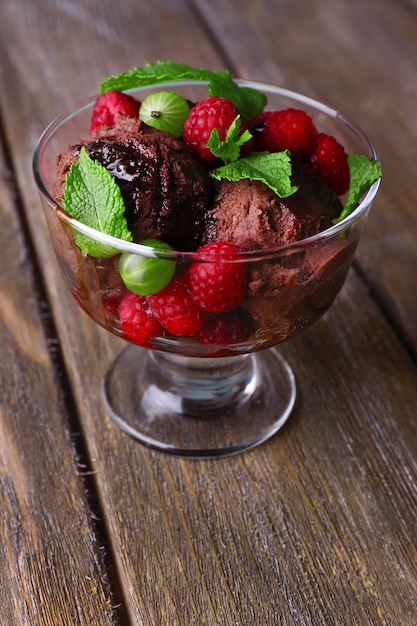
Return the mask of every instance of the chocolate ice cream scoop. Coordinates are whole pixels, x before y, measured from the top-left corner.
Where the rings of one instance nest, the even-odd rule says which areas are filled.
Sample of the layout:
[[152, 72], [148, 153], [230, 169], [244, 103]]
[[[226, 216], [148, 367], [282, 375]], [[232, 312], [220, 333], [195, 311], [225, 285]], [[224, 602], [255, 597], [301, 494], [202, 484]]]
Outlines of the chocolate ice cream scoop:
[[202, 236], [203, 244], [220, 239], [231, 241], [243, 251], [264, 249], [292, 243], [313, 235], [329, 227], [341, 211], [341, 204], [339, 199], [314, 176], [294, 165], [292, 183], [300, 188], [297, 192], [287, 198], [280, 198], [268, 187], [260, 181], [245, 179], [235, 182], [223, 180], [218, 184], [213, 206], [207, 213], [205, 229]]
[[[351, 262], [356, 242], [350, 238], [334, 238], [328, 242], [320, 242], [277, 253], [274, 258], [261, 259], [250, 264], [248, 276], [248, 287], [243, 306], [252, 316], [256, 330], [255, 336], [264, 347], [286, 339], [307, 327], [328, 308], [343, 283]], [[219, 239], [231, 241], [243, 251], [254, 251], [289, 245], [314, 235], [331, 226], [334, 219], [339, 216], [342, 207], [339, 198], [307, 171], [296, 164], [293, 169], [292, 183], [299, 188], [295, 194], [284, 199], [280, 198], [268, 187], [261, 182], [244, 179], [238, 182], [223, 181], [218, 185], [213, 207], [208, 211], [206, 226], [203, 235], [204, 244]]]
[[54, 194], [57, 200], [62, 199], [66, 176], [72, 163], [77, 161], [82, 144], [84, 145], [90, 157], [104, 166], [115, 178], [120, 187], [125, 204], [125, 215], [135, 243], [147, 238], [158, 238], [164, 240], [174, 248], [182, 250], [191, 250], [196, 248], [204, 225], [203, 220], [208, 203], [210, 185], [208, 172], [182, 142], [168, 133], [151, 128], [135, 119], [124, 118], [113, 128], [106, 128], [95, 133], [85, 142], [68, 147], [58, 158], [57, 179]]

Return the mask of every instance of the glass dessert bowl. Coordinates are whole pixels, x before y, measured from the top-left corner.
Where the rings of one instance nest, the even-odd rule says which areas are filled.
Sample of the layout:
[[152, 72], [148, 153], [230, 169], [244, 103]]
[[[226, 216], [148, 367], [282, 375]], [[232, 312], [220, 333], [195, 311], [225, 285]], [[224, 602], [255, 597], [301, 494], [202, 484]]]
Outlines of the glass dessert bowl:
[[[40, 194], [57, 260], [67, 287], [81, 308], [98, 324], [125, 341], [125, 345], [109, 368], [103, 384], [105, 401], [109, 414], [122, 430], [149, 447], [173, 454], [196, 458], [220, 457], [235, 454], [258, 445], [272, 436], [285, 424], [295, 404], [296, 384], [292, 369], [279, 353], [277, 346], [307, 329], [327, 311], [344, 284], [371, 205], [379, 186], [379, 179], [372, 184], [349, 215], [317, 233], [292, 242], [269, 246], [259, 244], [256, 249], [231, 251], [215, 248], [208, 254], [202, 247], [189, 251], [160, 245], [154, 238], [147, 238], [145, 243], [134, 243], [103, 233], [70, 216], [56, 198], [57, 157], [70, 145], [88, 135], [95, 97], [75, 110], [54, 120], [42, 134], [34, 154], [34, 175]], [[349, 154], [361, 154], [378, 161], [375, 148], [358, 127], [337, 111], [311, 99], [285, 89], [241, 81], [240, 86], [255, 88], [266, 95], [269, 109], [297, 108], [307, 111], [321, 131], [336, 136]], [[200, 82], [187, 80], [157, 86], [172, 89], [194, 102], [206, 97], [206, 86]], [[154, 85], [129, 91], [141, 101], [156, 89]], [[212, 279], [205, 292], [201, 288], [208, 275]], [[238, 213], [236, 219], [245, 228], [244, 218]], [[91, 246], [100, 252], [90, 253]], [[178, 223], [179, 232], [185, 225]]]

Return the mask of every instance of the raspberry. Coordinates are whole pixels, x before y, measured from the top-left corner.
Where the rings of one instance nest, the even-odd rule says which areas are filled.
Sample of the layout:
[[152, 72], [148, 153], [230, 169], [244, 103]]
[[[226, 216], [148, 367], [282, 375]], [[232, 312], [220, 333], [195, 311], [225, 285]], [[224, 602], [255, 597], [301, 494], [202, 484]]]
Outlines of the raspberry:
[[104, 126], [114, 127], [121, 116], [138, 117], [140, 105], [140, 102], [131, 96], [122, 92], [116, 91], [107, 91], [98, 96], [94, 105], [90, 128], [90, 134]]
[[302, 110], [291, 108], [278, 111], [267, 111], [253, 118], [250, 124], [250, 128], [254, 137], [254, 149], [258, 151], [278, 152], [287, 149], [289, 150], [293, 159], [298, 160], [304, 160], [308, 158], [313, 147], [313, 142], [316, 135], [317, 131], [311, 118], [307, 113]]
[[225, 241], [219, 241], [207, 244], [201, 247], [197, 252], [202, 261], [194, 262], [189, 271], [189, 283], [195, 302], [204, 310], [214, 313], [218, 313], [235, 309], [239, 306], [245, 295], [247, 283], [247, 265], [243, 262], [230, 262], [239, 255], [239, 249], [232, 243]]
[[[223, 142], [226, 137], [228, 129], [239, 114], [239, 112], [230, 100], [215, 96], [211, 96], [198, 102], [190, 111], [184, 126], [183, 139], [190, 149], [208, 165], [215, 165], [218, 161], [218, 159], [207, 146], [212, 130], [217, 129], [220, 138]], [[246, 154], [251, 148], [252, 141], [250, 140], [241, 146], [241, 155]], [[246, 121], [241, 118], [240, 134], [249, 129]]]
[[156, 294], [147, 296], [146, 300], [153, 315], [166, 330], [171, 334], [175, 336], [193, 336], [199, 331], [202, 323], [202, 312], [195, 303], [189, 290], [187, 276], [185, 272], [174, 277], [168, 285]]
[[347, 155], [343, 147], [334, 137], [324, 133], [318, 133], [314, 150], [311, 156], [311, 161], [319, 173], [321, 177], [338, 195], [342, 195], [348, 190], [350, 181], [350, 173], [347, 159]]
[[102, 299], [103, 297], [103, 308], [107, 311], [112, 313], [117, 312], [119, 306], [122, 298], [122, 294], [114, 293], [112, 294], [103, 294]]
[[242, 312], [233, 311], [215, 315], [210, 315], [205, 321], [197, 337], [200, 342], [204, 344], [210, 344], [227, 345], [244, 342], [250, 335], [250, 328], [246, 319], [242, 316]]
[[149, 340], [150, 339], [164, 334], [164, 330], [158, 322], [152, 315], [146, 302], [146, 298], [135, 294], [131, 292], [127, 292], [120, 303], [118, 311], [122, 329], [127, 339], [142, 346], [151, 347]]

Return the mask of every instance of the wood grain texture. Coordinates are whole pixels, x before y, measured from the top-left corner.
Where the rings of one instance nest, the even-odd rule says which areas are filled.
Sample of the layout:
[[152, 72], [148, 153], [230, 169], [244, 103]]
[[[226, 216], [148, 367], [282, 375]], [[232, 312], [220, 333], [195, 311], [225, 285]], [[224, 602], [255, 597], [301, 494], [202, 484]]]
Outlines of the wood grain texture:
[[[148, 624], [253, 623], [314, 624], [384, 624], [407, 624], [416, 610], [415, 564], [416, 560], [415, 536], [416, 376], [410, 373], [410, 362], [387, 327], [379, 326], [373, 340], [374, 354], [365, 349], [379, 312], [371, 304], [352, 326], [351, 318], [367, 294], [352, 275], [346, 289], [326, 320], [286, 349], [285, 354], [293, 360], [302, 393], [296, 413], [280, 435], [257, 450], [217, 463], [196, 463], [162, 457], [127, 441], [118, 449], [116, 439], [102, 451], [99, 462], [100, 492], [104, 500], [113, 503], [111, 515], [115, 550], [126, 589], [133, 589], [128, 601], [133, 619]], [[327, 384], [329, 368], [340, 372], [340, 379]], [[396, 356], [395, 363], [385, 366], [393, 352]], [[131, 467], [136, 468], [135, 476], [128, 476]], [[348, 321], [353, 332], [345, 333]], [[114, 468], [119, 467], [117, 482]]]
[[[0, 104], [5, 137], [15, 169], [28, 227], [36, 249], [70, 385], [63, 396], [70, 396], [79, 415], [82, 438], [103, 516], [100, 524], [112, 561], [109, 567], [119, 580], [123, 607], [117, 619], [125, 626], [244, 625], [275, 624], [286, 626], [413, 626], [417, 612], [416, 494], [417, 472], [417, 369], [415, 359], [415, 249], [417, 216], [413, 178], [413, 81], [417, 19], [412, 4], [369, 0], [359, 3], [318, 1], [310, 4], [307, 20], [303, 1], [153, 2], [123, 2], [44, 3], [39, 0], [17, 0], [6, 5], [0, 24], [1, 80]], [[169, 58], [219, 69], [229, 64], [239, 76], [283, 84], [327, 101], [356, 118], [378, 144], [387, 173], [357, 255], [358, 273], [352, 272], [333, 308], [315, 327], [281, 349], [295, 369], [300, 392], [296, 411], [280, 434], [254, 451], [217, 462], [190, 462], [149, 451], [122, 434], [106, 415], [101, 394], [103, 373], [120, 344], [81, 313], [64, 289], [48, 238], [31, 172], [31, 155], [37, 136], [45, 124], [64, 108], [93, 93], [104, 76], [158, 59]], [[0, 561], [2, 591], [10, 589], [6, 617], [14, 624], [54, 624], [52, 613], [39, 616], [35, 601], [54, 606], [48, 597], [72, 597], [63, 624], [112, 624], [105, 573], [87, 521], [88, 505], [74, 463], [69, 436], [61, 422], [70, 408], [60, 400], [42, 332], [34, 321], [28, 276], [21, 287], [12, 287], [20, 306], [1, 304], [0, 319], [4, 327], [20, 311], [19, 331], [14, 338], [2, 331], [0, 339], [8, 355], [7, 380], [17, 376], [28, 380], [21, 403], [7, 382], [0, 384], [15, 411], [0, 418], [1, 429], [12, 428], [12, 444], [0, 445], [8, 464], [24, 473], [8, 471], [1, 494], [4, 499]], [[28, 419], [31, 400], [36, 402], [39, 428], [31, 440]], [[30, 475], [15, 461], [28, 454], [41, 461]], [[24, 554], [29, 554], [19, 593], [11, 593]], [[6, 257], [16, 269], [16, 249], [11, 237], [4, 237]], [[15, 489], [29, 479], [32, 500], [17, 499]], [[22, 500], [25, 525], [19, 535], [13, 512]], [[43, 547], [30, 553], [32, 536]], [[19, 223], [9, 217], [10, 230], [19, 232]], [[62, 513], [50, 505], [49, 488]], [[42, 355], [42, 366], [34, 366], [34, 355]], [[59, 533], [59, 554], [52, 546]], [[83, 528], [75, 537], [68, 529]], [[45, 563], [52, 575], [45, 579]]]
[[89, 505], [69, 427], [69, 418], [61, 397], [44, 331], [34, 269], [16, 214], [16, 194], [11, 174], [0, 152], [0, 211], [2, 228], [0, 238], [0, 547], [0, 622], [6, 626], [27, 624], [56, 626], [69, 624], [114, 625], [110, 590], [103, 558], [96, 538]]

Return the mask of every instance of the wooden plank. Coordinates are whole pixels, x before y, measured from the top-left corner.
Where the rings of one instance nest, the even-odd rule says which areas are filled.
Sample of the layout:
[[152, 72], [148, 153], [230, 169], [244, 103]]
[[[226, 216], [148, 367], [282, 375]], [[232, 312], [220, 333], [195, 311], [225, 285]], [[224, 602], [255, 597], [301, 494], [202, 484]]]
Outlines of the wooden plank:
[[[283, 350], [294, 362], [302, 393], [298, 409], [280, 436], [251, 453], [216, 463], [183, 461], [147, 451], [119, 433], [106, 417], [96, 394], [86, 394], [83, 406], [84, 422], [100, 495], [112, 538], [114, 552], [132, 621], [145, 624], [228, 623], [240, 619], [250, 624], [268, 623], [279, 616], [282, 624], [311, 625], [365, 622], [403, 624], [416, 608], [415, 489], [416, 429], [414, 415], [417, 398], [415, 371], [393, 335], [378, 320], [378, 309], [368, 302], [366, 293], [352, 274], [346, 289], [324, 322]], [[98, 356], [84, 353], [84, 378]], [[329, 380], [329, 369], [340, 373]], [[358, 317], [357, 312], [364, 301], [367, 305]], [[99, 385], [94, 375], [88, 382]], [[84, 332], [79, 341], [89, 339]]]
[[67, 626], [71, 624], [109, 626], [116, 624], [105, 563], [95, 533], [79, 460], [69, 430], [69, 417], [51, 360], [48, 342], [54, 338], [45, 336], [36, 272], [17, 217], [16, 192], [11, 174], [0, 151], [0, 211], [2, 227], [0, 237], [0, 562], [0, 622], [6, 626], [36, 625]]
[[260, 2], [213, 1], [195, 0], [200, 12], [238, 76], [283, 86], [319, 99], [340, 110], [362, 127], [375, 144], [383, 164], [384, 178], [357, 256], [361, 269], [380, 300], [416, 353], [417, 349], [417, 244], [417, 193], [412, 165], [417, 157], [416, 91], [411, 79], [417, 72], [417, 19], [414, 2], [402, 2], [395, 5], [389, 0], [369, 0], [362, 2], [333, 1], [319, 0], [309, 3], [290, 0], [267, 0]]
[[[353, 273], [335, 306], [318, 326], [282, 349], [294, 362], [302, 394], [295, 414], [279, 436], [255, 451], [219, 462], [189, 462], [148, 451], [119, 432], [106, 416], [99, 390], [108, 359], [116, 352], [118, 343], [79, 312], [64, 291], [42, 223], [38, 222], [39, 202], [30, 181], [30, 163], [24, 158], [38, 126], [54, 115], [57, 104], [72, 103], [76, 84], [87, 90], [114, 66], [123, 69], [148, 61], [151, 53], [167, 58], [183, 53], [190, 64], [220, 66], [222, 59], [182, 3], [170, 3], [169, 21], [164, 3], [152, 3], [152, 13], [139, 3], [125, 3], [115, 19], [113, 4], [90, 2], [76, 12], [77, 46], [60, 47], [57, 43], [75, 15], [68, 15], [68, 5], [58, 4], [49, 17], [53, 26], [48, 45], [58, 53], [47, 62], [52, 93], [45, 94], [31, 78], [42, 70], [40, 51], [46, 35], [45, 16], [35, 18], [31, 47], [38, 51], [26, 67], [30, 44], [24, 40], [25, 20], [17, 25], [18, 10], [7, 8], [8, 21], [0, 27], [7, 38], [14, 28], [26, 62], [9, 61], [20, 77], [3, 96], [3, 114], [16, 140], [12, 148], [15, 162], [22, 162], [18, 180], [24, 192], [25, 207], [45, 276], [95, 478], [131, 622], [143, 624], [180, 624], [279, 623], [290, 626], [375, 623], [403, 626], [416, 611], [415, 507], [416, 445], [414, 417], [416, 402], [416, 370], [361, 282]], [[246, 20], [232, 12], [232, 5], [222, 3], [217, 25], [241, 24], [231, 37], [230, 58], [242, 74], [249, 59], [243, 56]], [[36, 112], [12, 107], [23, 98], [25, 84], [29, 83]], [[170, 42], [154, 39], [160, 25], [169, 23]], [[315, 83], [316, 91], [329, 89], [329, 77]], [[271, 38], [278, 32], [272, 23], [261, 31]], [[268, 51], [266, 66], [273, 73], [274, 56]], [[97, 31], [86, 22], [97, 12]], [[312, 72], [306, 47], [302, 59]], [[148, 17], [143, 26], [132, 17]], [[332, 15], [332, 4], [326, 3], [327, 15]]]

